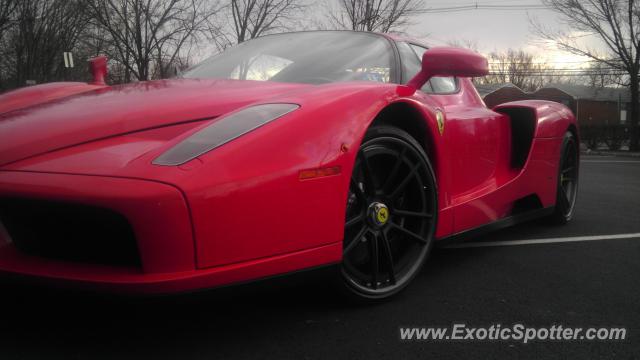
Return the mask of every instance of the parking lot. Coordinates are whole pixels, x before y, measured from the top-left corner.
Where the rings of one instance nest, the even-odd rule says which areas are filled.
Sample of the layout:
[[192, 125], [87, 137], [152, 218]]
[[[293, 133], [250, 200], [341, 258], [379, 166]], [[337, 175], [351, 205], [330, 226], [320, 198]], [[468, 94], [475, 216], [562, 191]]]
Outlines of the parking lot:
[[[400, 358], [554, 358], [640, 358], [640, 200], [640, 158], [584, 156], [582, 160], [580, 186], [575, 219], [567, 226], [551, 227], [541, 222], [524, 224], [474, 239], [483, 245], [435, 249], [421, 273], [407, 290], [391, 301], [380, 305], [359, 307], [346, 305], [322, 283], [323, 276], [296, 277], [267, 286], [256, 286], [172, 297], [140, 299], [33, 289], [13, 283], [2, 284], [0, 328], [0, 359], [73, 359], [172, 358], [176, 359], [287, 358], [303, 359], [332, 358], [367, 359], [375, 357]], [[532, 342], [471, 341], [406, 342], [399, 339], [400, 326], [449, 326], [455, 322], [476, 326], [523, 323], [528, 326], [627, 327], [627, 339], [623, 341]], [[552, 239], [545, 243], [522, 241], [532, 239]], [[592, 240], [595, 235], [608, 235], [606, 240]], [[621, 234], [636, 234], [622, 238], [610, 237]]]

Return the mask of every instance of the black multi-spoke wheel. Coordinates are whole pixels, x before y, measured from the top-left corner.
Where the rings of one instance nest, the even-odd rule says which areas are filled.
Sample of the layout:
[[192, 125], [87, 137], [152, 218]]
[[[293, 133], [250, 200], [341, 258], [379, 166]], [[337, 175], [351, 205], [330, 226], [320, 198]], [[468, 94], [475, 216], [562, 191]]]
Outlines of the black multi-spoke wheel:
[[359, 150], [352, 175], [347, 203], [344, 238], [343, 262], [341, 272], [343, 283], [351, 293], [362, 299], [381, 299], [392, 295], [404, 288], [416, 274], [426, 258], [435, 230], [437, 215], [437, 192], [433, 172], [428, 159], [420, 145], [404, 131], [389, 127], [375, 127], [369, 130]]
[[567, 132], [564, 137], [562, 147], [559, 170], [557, 197], [556, 202], [555, 210], [551, 218], [553, 222], [560, 224], [566, 224], [573, 216], [578, 189], [579, 169], [579, 149], [575, 138], [571, 132]]

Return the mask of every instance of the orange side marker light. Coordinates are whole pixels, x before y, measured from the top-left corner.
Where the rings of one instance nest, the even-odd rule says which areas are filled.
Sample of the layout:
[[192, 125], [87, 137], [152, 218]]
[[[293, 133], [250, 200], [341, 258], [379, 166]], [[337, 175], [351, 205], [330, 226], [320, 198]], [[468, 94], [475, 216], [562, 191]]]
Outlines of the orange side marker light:
[[334, 167], [319, 168], [302, 170], [299, 173], [299, 180], [308, 180], [316, 178], [332, 176], [339, 175], [341, 172], [341, 166], [336, 166]]

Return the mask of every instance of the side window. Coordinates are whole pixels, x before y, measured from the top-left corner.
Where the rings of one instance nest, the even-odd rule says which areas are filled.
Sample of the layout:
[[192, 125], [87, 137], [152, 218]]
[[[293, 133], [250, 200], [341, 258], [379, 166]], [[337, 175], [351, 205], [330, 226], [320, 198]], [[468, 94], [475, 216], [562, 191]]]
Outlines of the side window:
[[[398, 42], [398, 48], [402, 60], [403, 72], [406, 78], [405, 81], [409, 80], [413, 77], [420, 71], [421, 67], [421, 58], [416, 57], [416, 54], [409, 44], [402, 42]], [[420, 89], [424, 92], [430, 93], [433, 92], [429, 81]]]
[[413, 77], [419, 72], [421, 68], [421, 64], [415, 53], [409, 44], [402, 42], [398, 42], [397, 45], [401, 58], [402, 67], [403, 72], [405, 75], [405, 81], [409, 80]]
[[435, 77], [430, 80], [430, 82], [434, 92], [435, 93], [445, 94], [450, 93], [455, 93], [457, 90], [457, 80], [453, 77]]
[[[457, 79], [453, 77], [433, 77], [423, 86], [421, 90], [426, 93], [441, 94], [448, 94], [457, 92], [458, 86]], [[426, 48], [416, 45], [410, 44], [411, 49], [414, 51], [420, 61], [421, 61], [423, 55], [427, 50]]]

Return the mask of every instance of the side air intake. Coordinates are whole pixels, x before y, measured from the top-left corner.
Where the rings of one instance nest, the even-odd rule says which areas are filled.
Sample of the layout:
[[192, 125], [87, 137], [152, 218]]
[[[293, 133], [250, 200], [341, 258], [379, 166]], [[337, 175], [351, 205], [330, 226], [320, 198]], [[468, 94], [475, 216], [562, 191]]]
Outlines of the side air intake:
[[514, 168], [522, 168], [525, 164], [530, 152], [534, 136], [537, 118], [536, 117], [535, 110], [531, 108], [517, 107], [506, 107], [495, 110], [510, 116], [511, 132], [511, 147], [512, 153], [510, 165]]

